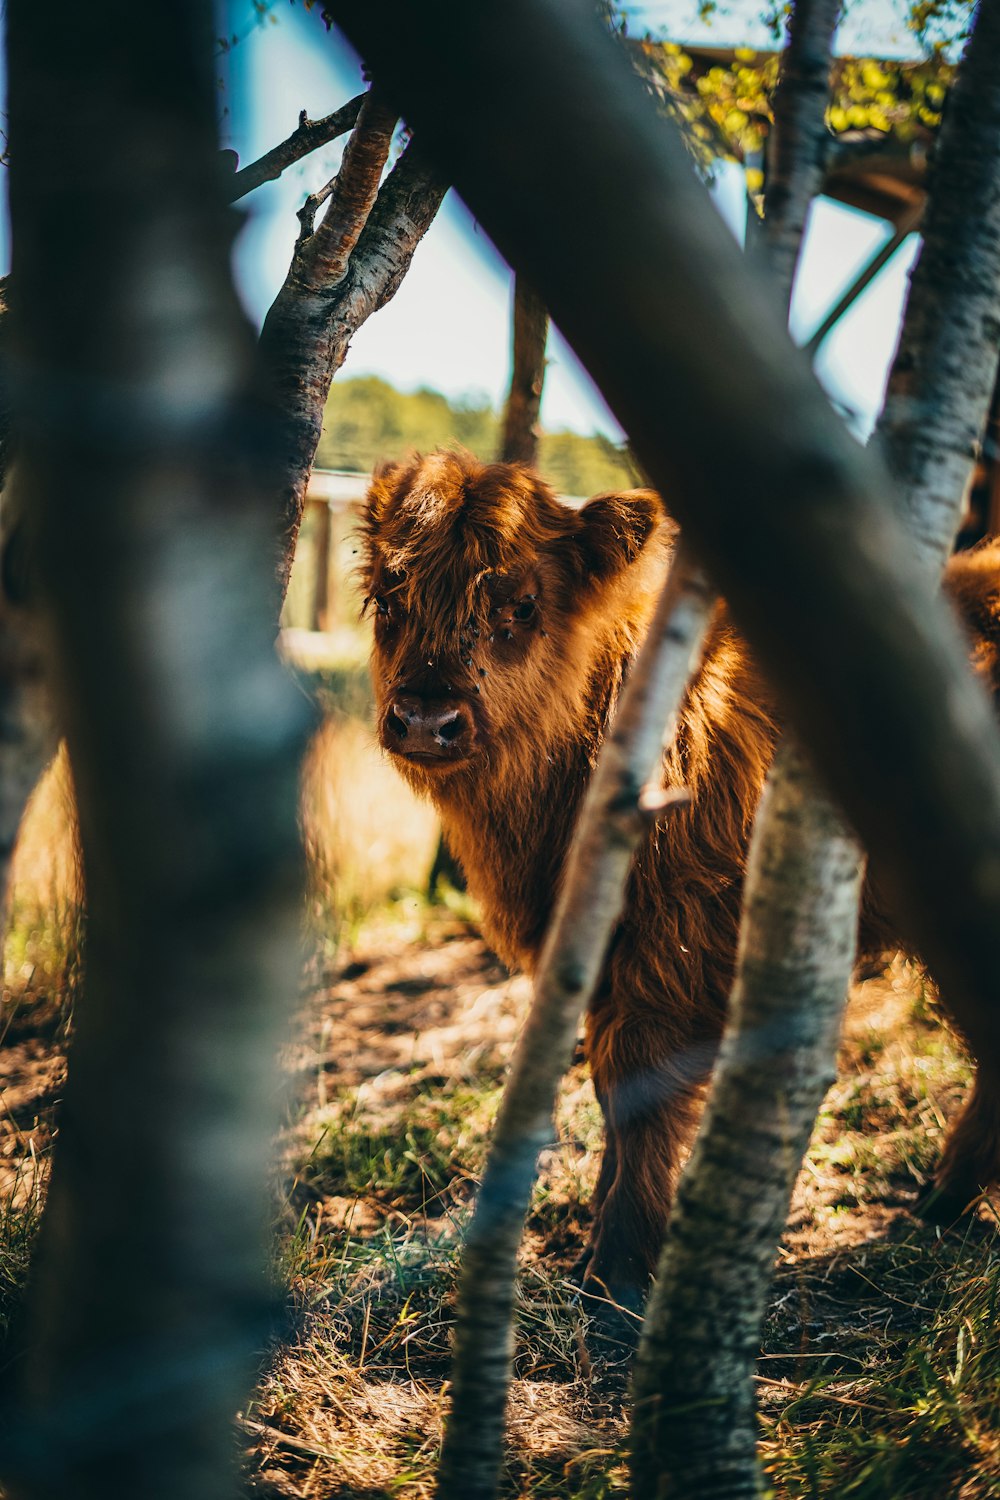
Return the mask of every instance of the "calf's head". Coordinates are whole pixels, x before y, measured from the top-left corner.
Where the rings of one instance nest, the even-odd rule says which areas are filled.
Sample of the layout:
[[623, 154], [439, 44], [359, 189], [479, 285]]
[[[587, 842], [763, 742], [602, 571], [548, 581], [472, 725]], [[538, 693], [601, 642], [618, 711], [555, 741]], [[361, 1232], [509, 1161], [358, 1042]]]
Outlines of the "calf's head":
[[576, 512], [563, 505], [532, 471], [517, 465], [481, 463], [464, 453], [439, 452], [375, 471], [363, 520], [365, 606], [374, 619], [373, 671], [379, 739], [406, 776], [423, 790], [440, 791], [481, 767], [529, 770], [532, 757], [553, 753], [560, 742], [579, 735], [588, 714], [594, 715], [594, 676], [634, 647], [661, 578], [670, 534], [659, 499], [651, 490], [600, 496]]

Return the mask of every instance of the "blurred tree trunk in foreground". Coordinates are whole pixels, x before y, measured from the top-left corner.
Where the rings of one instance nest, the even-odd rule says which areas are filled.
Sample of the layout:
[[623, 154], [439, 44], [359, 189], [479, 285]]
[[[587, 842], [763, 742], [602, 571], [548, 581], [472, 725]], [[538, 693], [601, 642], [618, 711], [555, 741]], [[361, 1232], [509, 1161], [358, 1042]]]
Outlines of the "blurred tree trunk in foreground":
[[37, 587], [30, 565], [22, 516], [16, 515], [12, 491], [6, 488], [12, 464], [14, 446], [10, 405], [10, 343], [9, 278], [4, 278], [0, 312], [0, 960], [2, 964], [3, 940], [10, 913], [12, 860], [20, 823], [29, 798], [57, 746], [59, 736], [46, 674], [45, 650], [40, 621], [35, 608]]
[[[276, 613], [287, 586], [307, 487], [330, 384], [361, 324], [394, 296], [442, 200], [446, 186], [422, 160], [420, 148], [411, 142], [380, 186], [395, 118], [366, 93], [318, 122], [303, 117], [287, 139], [228, 178], [224, 191], [229, 202], [237, 201], [312, 152], [351, 131], [351, 140], [339, 172], [300, 212], [302, 228], [287, 278], [268, 319], [261, 345], [268, 375], [284, 402], [277, 445], [282, 461], [275, 470], [272, 533], [267, 544], [278, 579], [277, 593], [270, 591]], [[8, 901], [11, 857], [26, 804], [61, 735], [46, 679], [43, 645], [35, 612], [36, 566], [26, 539], [24, 504], [10, 491], [4, 493], [0, 545], [0, 842], [0, 908]], [[0, 412], [0, 487], [7, 473], [11, 437], [7, 413]], [[318, 228], [312, 226], [321, 205], [328, 204]], [[0, 313], [0, 344], [6, 315]]]
[[4, 1437], [5, 1480], [17, 1496], [216, 1500], [237, 1492], [231, 1422], [248, 1389], [269, 1312], [267, 1168], [282, 1095], [275, 1055], [297, 987], [301, 893], [296, 774], [307, 727], [304, 700], [283, 675], [273, 655], [274, 418], [260, 394], [253, 339], [233, 290], [229, 262], [233, 228], [217, 157], [211, 7], [192, 0], [146, 14], [122, 1], [50, 15], [30, 0], [8, 5], [17, 473], [51, 635], [56, 691], [76, 777], [90, 920], [86, 1001], [79, 1008], [53, 1176], [28, 1314], [19, 1406]]

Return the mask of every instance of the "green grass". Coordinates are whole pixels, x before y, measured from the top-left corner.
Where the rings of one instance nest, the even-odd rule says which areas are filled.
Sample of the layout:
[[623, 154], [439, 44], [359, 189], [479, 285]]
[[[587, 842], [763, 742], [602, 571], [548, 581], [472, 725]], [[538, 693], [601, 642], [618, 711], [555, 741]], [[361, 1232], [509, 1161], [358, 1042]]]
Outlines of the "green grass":
[[449, 1201], [466, 1196], [466, 1187], [473, 1187], [484, 1160], [486, 1143], [501, 1093], [498, 1082], [485, 1080], [477, 1090], [456, 1085], [435, 1093], [420, 1091], [383, 1123], [369, 1119], [353, 1092], [318, 1114], [320, 1133], [299, 1174], [315, 1192], [367, 1196], [400, 1213], [444, 1211]]
[[32, 1160], [14, 1171], [11, 1185], [0, 1200], [0, 1346], [6, 1340], [21, 1303], [27, 1283], [33, 1251], [41, 1221], [41, 1214], [44, 1192], [42, 1172]]
[[[851, 1379], [841, 1371], [812, 1379], [777, 1415], [766, 1418], [765, 1450], [770, 1479], [778, 1496], [849, 1496], [859, 1500], [929, 1500], [961, 1494], [963, 1500], [1000, 1495], [1000, 1339], [997, 1315], [1000, 1292], [1000, 1256], [992, 1235], [987, 1242], [939, 1241], [926, 1230], [908, 1246], [885, 1247], [866, 1268], [871, 1287], [904, 1314], [893, 1334], [852, 1340], [862, 1367]], [[835, 1354], [843, 1359], [847, 1351], [843, 1341]]]

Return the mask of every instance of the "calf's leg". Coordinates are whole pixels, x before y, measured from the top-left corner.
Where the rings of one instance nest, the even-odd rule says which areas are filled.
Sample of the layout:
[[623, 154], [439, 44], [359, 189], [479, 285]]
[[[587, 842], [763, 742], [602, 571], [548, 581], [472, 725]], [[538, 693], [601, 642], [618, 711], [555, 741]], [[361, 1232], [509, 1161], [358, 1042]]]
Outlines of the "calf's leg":
[[606, 1119], [605, 1155], [594, 1203], [595, 1214], [583, 1288], [589, 1299], [588, 1308], [617, 1342], [633, 1342], [640, 1312], [663, 1242], [673, 1191], [684, 1153], [693, 1136], [700, 1110], [702, 1088], [714, 1060], [716, 1045], [711, 1039], [683, 1039], [656, 1017], [644, 1018], [620, 1014], [607, 998], [588, 1017], [588, 1051], [595, 1088]]
[[951, 1223], [965, 1215], [983, 1191], [1000, 1181], [1000, 1082], [994, 1072], [980, 1064], [963, 1110], [949, 1133], [935, 1173], [933, 1185], [918, 1199], [915, 1212], [934, 1222]]

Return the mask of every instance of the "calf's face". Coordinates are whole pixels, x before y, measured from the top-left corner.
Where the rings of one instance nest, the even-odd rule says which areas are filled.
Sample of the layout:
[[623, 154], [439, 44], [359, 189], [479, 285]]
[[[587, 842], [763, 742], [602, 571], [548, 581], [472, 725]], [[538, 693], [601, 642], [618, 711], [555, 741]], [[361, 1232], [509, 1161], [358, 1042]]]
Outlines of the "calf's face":
[[374, 620], [373, 672], [379, 740], [408, 778], [423, 790], [441, 790], [448, 781], [487, 765], [495, 772], [529, 767], [532, 756], [550, 754], [559, 742], [579, 734], [599, 656], [644, 615], [662, 572], [664, 546], [647, 546], [654, 533], [667, 540], [659, 498], [647, 490], [597, 498], [577, 513], [560, 504], [537, 476], [521, 466], [479, 463], [468, 455], [440, 452], [404, 465], [389, 465], [376, 472], [367, 501], [363, 525], [366, 608]]

